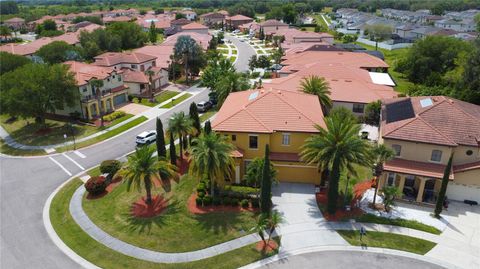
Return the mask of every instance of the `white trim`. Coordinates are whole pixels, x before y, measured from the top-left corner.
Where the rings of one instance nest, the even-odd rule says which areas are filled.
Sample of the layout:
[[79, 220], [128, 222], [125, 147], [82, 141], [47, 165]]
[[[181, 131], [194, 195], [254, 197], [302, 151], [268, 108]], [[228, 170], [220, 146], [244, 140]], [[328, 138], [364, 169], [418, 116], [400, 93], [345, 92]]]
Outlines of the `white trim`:
[[314, 166], [300, 165], [293, 165], [281, 164], [277, 164], [273, 162], [271, 163], [275, 166], [282, 167], [288, 167], [303, 168], [312, 168], [316, 169], [318, 167]]

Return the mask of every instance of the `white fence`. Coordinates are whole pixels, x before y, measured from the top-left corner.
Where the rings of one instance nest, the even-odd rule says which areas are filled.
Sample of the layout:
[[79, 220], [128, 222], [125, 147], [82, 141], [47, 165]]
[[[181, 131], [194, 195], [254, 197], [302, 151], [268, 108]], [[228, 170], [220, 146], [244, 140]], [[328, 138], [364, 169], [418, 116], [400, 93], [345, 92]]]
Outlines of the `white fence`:
[[[388, 50], [392, 50], [410, 47], [414, 44], [412, 43], [405, 43], [391, 44], [387, 44], [383, 42], [379, 42], [377, 47]], [[357, 41], [357, 42], [372, 46], [375, 46], [377, 42], [362, 38], [358, 38]]]

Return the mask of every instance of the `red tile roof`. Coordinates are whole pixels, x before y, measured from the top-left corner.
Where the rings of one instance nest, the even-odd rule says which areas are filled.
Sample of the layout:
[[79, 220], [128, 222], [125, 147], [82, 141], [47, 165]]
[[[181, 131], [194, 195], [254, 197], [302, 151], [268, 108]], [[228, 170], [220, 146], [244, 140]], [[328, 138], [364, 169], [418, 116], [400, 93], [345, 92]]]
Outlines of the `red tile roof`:
[[480, 169], [480, 161], [475, 162], [459, 165], [455, 165], [453, 170], [454, 170], [455, 173], [460, 172], [468, 171], [476, 169]]
[[317, 96], [306, 94], [298, 92], [266, 90], [261, 90], [252, 90], [232, 93], [228, 96], [214, 120], [212, 124], [212, 128], [217, 131], [245, 132], [262, 133], [272, 133], [276, 131], [281, 131], [304, 132], [315, 133], [319, 131], [313, 126], [317, 124], [324, 127], [323, 114]]
[[170, 57], [173, 53], [174, 47], [173, 45], [160, 44], [162, 45], [150, 45], [139, 48], [134, 50], [134, 52], [139, 53], [150, 55], [157, 57], [156, 60], [156, 66], [159, 67], [164, 68], [168, 68], [171, 60], [170, 61]]
[[195, 30], [204, 29], [208, 29], [208, 27], [199, 23], [193, 22], [182, 26], [181, 28], [184, 30]]
[[136, 52], [108, 52], [103, 54], [102, 54], [95, 57], [95, 65], [104, 66], [112, 66], [123, 63], [130, 64], [139, 64], [144, 63], [150, 61], [156, 60], [155, 56], [145, 54]]
[[[384, 166], [385, 171], [416, 175], [442, 179], [444, 171], [446, 166], [441, 164], [421, 162], [402, 159], [395, 158], [395, 159], [386, 162]], [[454, 180], [453, 172], [452, 172], [449, 179]]]
[[192, 38], [205, 50], [207, 49], [212, 38], [212, 36], [208, 34], [202, 34], [194, 32], [180, 32], [168, 37], [167, 38], [161, 45], [165, 45], [174, 46], [180, 36], [189, 36]]
[[105, 79], [110, 76], [111, 73], [114, 72], [113, 68], [107, 67], [98, 66], [75, 61], [68, 61], [64, 63], [68, 66], [70, 71], [73, 73], [78, 85], [79, 86], [87, 84], [91, 79]]
[[251, 18], [240, 14], [238, 15], [232, 16], [228, 18], [227, 19], [227, 20], [236, 21], [250, 20], [254, 20]]
[[138, 71], [129, 69], [130, 68], [125, 68], [127, 69], [123, 69], [123, 77], [125, 82], [130, 82], [146, 84], [149, 83], [149, 79], [147, 75], [143, 72]]
[[0, 46], [0, 51], [8, 52], [14, 54], [21, 55], [25, 56], [33, 54], [37, 51], [43, 46], [51, 43], [55, 41], [63, 41], [71, 45], [79, 43], [79, 32], [73, 32], [69, 33], [54, 37], [44, 37], [25, 44], [9, 44]]
[[264, 27], [275, 26], [288, 26], [288, 24], [282, 22], [274, 19], [269, 19], [271, 20], [267, 20], [261, 23], [260, 22], [260, 26]]
[[[399, 98], [391, 100], [385, 100], [382, 109], [383, 113], [381, 127], [383, 137], [387, 138], [442, 145], [451, 146], [462, 145], [480, 147], [480, 106], [468, 103], [448, 97], [442, 96], [426, 96], [420, 97]], [[429, 104], [422, 107], [421, 102], [425, 102]]]

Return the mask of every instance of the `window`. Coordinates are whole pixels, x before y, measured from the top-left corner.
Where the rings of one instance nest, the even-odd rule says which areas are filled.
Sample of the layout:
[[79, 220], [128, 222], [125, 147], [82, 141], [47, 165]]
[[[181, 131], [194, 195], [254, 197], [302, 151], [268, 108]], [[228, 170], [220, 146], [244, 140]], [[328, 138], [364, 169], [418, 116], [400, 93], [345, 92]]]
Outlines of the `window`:
[[433, 150], [431, 156], [431, 161], [436, 162], [440, 162], [441, 160], [442, 155], [442, 151], [438, 150]]
[[118, 81], [120, 82], [122, 80], [121, 76], [118, 76]]
[[83, 87], [81, 88], [82, 92], [87, 92], [87, 87]]
[[254, 135], [250, 135], [249, 138], [249, 148], [252, 149], [258, 149], [258, 136]]
[[356, 113], [364, 113], [364, 104], [353, 104], [353, 112]]
[[282, 145], [290, 145], [290, 134], [288, 133], [283, 133], [282, 136]]
[[392, 149], [394, 150], [395, 154], [395, 156], [401, 156], [401, 145], [392, 145]]
[[152, 61], [152, 66], [155, 67], [156, 66], [156, 62], [154, 61]]
[[116, 76], [114, 75], [112, 75], [113, 80]]
[[232, 141], [236, 141], [236, 135], [231, 135], [231, 139]]
[[471, 156], [473, 153], [473, 151], [471, 150], [467, 150], [466, 153], [467, 156]]
[[387, 182], [387, 186], [394, 186], [395, 180], [395, 173], [388, 173]]
[[131, 68], [136, 69], [137, 67], [138, 66], [133, 64], [132, 63]]
[[144, 65], [140, 65], [140, 70], [143, 71], [144, 71]]
[[107, 82], [110, 82], [110, 78], [107, 78]]

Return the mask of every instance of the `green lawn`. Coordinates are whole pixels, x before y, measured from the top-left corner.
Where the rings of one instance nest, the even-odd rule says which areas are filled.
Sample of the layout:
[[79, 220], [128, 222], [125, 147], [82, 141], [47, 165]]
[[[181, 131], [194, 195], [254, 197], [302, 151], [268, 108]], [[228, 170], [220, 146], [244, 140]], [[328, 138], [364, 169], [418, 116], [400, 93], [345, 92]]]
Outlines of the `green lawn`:
[[380, 232], [368, 231], [365, 237], [364, 235], [362, 241], [360, 241], [360, 235], [359, 231], [351, 231], [341, 230], [337, 231], [344, 239], [352, 245], [357, 246], [361, 246], [385, 248], [393, 249], [410, 252], [422, 255], [426, 254], [429, 251], [436, 245], [436, 243], [425, 240], [403, 235]]
[[170, 108], [187, 99], [192, 96], [190, 93], [185, 93], [185, 94], [179, 97], [180, 98], [173, 99], [173, 101], [162, 106], [161, 108]]
[[198, 181], [188, 175], [182, 177], [178, 184], [173, 182], [169, 188], [156, 188], [154, 194], [160, 193], [170, 200], [170, 204], [166, 212], [159, 216], [151, 219], [137, 219], [130, 216], [129, 212], [131, 204], [145, 194], [136, 191], [126, 192], [126, 185], [120, 185], [111, 193], [101, 199], [93, 200], [83, 199], [83, 205], [84, 209], [92, 221], [105, 231], [115, 237], [132, 244], [148, 249], [167, 252], [180, 252], [197, 250], [221, 243], [250, 233], [251, 228], [255, 226], [255, 214], [249, 212], [235, 213], [215, 213], [200, 215], [190, 214], [186, 207], [186, 201], [193, 192]]
[[204, 113], [199, 117], [201, 122], [203, 122], [207, 120], [207, 119], [211, 117], [216, 113], [217, 113], [217, 111], [212, 109], [213, 110], [208, 111]]
[[153, 107], [169, 99], [174, 97], [179, 94], [181, 92], [171, 91], [166, 90], [168, 91], [164, 91], [155, 97], [155, 101], [154, 103], [150, 102], [147, 98], [142, 98], [141, 104], [144, 105], [148, 106]]
[[418, 230], [434, 234], [441, 234], [440, 230], [432, 226], [424, 224], [420, 222], [414, 220], [398, 219], [392, 219], [381, 217], [371, 214], [365, 214], [354, 219], [358, 222], [369, 223], [375, 223], [389, 225], [399, 226]]
[[216, 47], [219, 49], [228, 49], [228, 46], [225, 44], [220, 44]]
[[233, 63], [236, 61], [237, 57], [235, 56], [233, 56], [228, 59]]
[[60, 191], [53, 199], [50, 210], [50, 216], [53, 227], [59, 236], [74, 252], [100, 267], [105, 268], [135, 268], [158, 269], [177, 269], [210, 268], [214, 269], [219, 268], [237, 268], [242, 266], [267, 257], [254, 249], [254, 245], [247, 246], [211, 258], [189, 263], [169, 264], [153, 263], [140, 260], [124, 255], [114, 251], [99, 243], [85, 233], [73, 220], [68, 210], [70, 199], [74, 192], [82, 183], [79, 179], [75, 179], [64, 187]]
[[237, 53], [238, 55], [238, 51], [235, 49], [233, 49], [232, 52], [232, 54], [236, 55]]
[[[123, 125], [108, 132], [83, 142], [77, 143], [76, 144], [76, 149], [84, 147], [89, 146], [112, 137], [138, 125], [139, 124], [147, 120], [146, 116], [142, 116], [140, 117], [135, 119]], [[75, 149], [73, 145], [70, 145], [66, 147], [64, 146], [56, 148], [57, 153], [58, 152], [62, 152]]]
[[35, 156], [44, 155], [47, 153], [43, 150], [23, 150], [11, 147], [5, 143], [1, 138], [0, 140], [0, 152], [7, 155], [16, 156]]
[[[51, 130], [47, 133], [41, 133], [38, 131], [45, 128], [45, 127], [34, 122], [33, 118], [22, 119], [20, 118], [12, 122], [8, 122], [10, 116], [3, 114], [0, 117], [0, 125], [14, 138], [16, 142], [27, 145], [48, 145], [57, 144], [65, 142], [64, 135], [66, 133], [70, 139], [72, 135], [72, 131], [66, 126], [66, 122], [47, 119], [45, 125]], [[128, 114], [113, 121], [112, 123], [105, 127], [98, 127], [87, 125], [82, 125], [74, 124], [75, 136], [76, 139], [88, 136], [104, 129], [115, 125], [132, 117], [134, 115]]]

